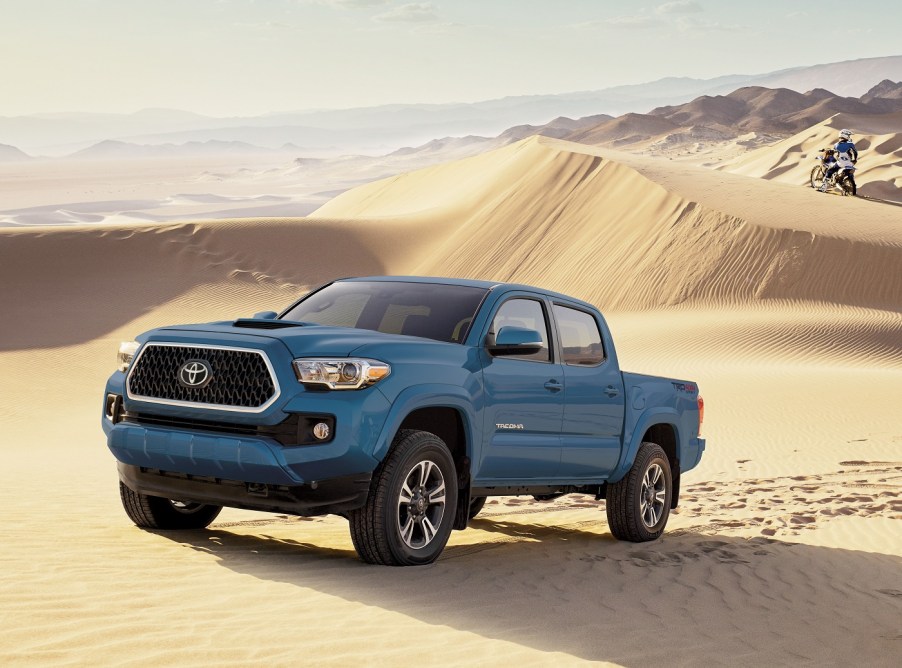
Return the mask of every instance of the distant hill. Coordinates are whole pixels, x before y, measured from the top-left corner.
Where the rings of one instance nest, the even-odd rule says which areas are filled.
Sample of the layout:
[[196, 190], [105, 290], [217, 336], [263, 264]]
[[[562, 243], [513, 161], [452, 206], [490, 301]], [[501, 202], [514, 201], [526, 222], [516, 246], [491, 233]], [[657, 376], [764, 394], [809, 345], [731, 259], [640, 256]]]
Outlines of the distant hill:
[[[350, 109], [285, 112], [249, 117], [210, 117], [178, 110], [150, 109], [131, 114], [44, 114], [0, 119], [0, 137], [28, 151], [62, 156], [109, 139], [140, 144], [182, 144], [195, 141], [236, 141], [274, 149], [290, 142], [302, 147], [307, 154], [336, 155], [352, 152], [384, 153], [405, 146], [420, 145], [438, 137], [474, 135], [495, 136], [516, 125], [550, 126], [557, 117], [580, 118], [601, 114], [645, 113], [650, 109], [681, 104], [705, 95], [712, 97], [724, 95], [740, 87], [784, 88], [798, 92], [827, 88], [839, 96], [859, 96], [882, 80], [902, 80], [902, 55], [796, 68], [757, 75], [738, 74], [708, 79], [670, 77], [651, 82], [568, 93], [516, 96], [470, 103], [385, 105]], [[547, 132], [558, 130], [545, 126]]]
[[606, 122], [614, 118], [604, 113], [578, 119], [573, 119], [565, 117], [559, 117], [545, 124], [537, 126], [533, 125], [520, 125], [512, 127], [499, 134], [497, 138], [503, 144], [511, 143], [533, 135], [538, 135], [556, 138], [566, 138], [587, 125]]
[[677, 131], [680, 126], [664, 117], [659, 118], [643, 114], [630, 113], [619, 117], [603, 121], [595, 125], [581, 128], [571, 133], [566, 138], [572, 141], [589, 144], [598, 144], [610, 141], [619, 144], [628, 144], [646, 140], [659, 135]]
[[773, 132], [794, 132], [837, 113], [889, 113], [902, 109], [902, 84], [886, 80], [872, 88], [860, 98], [843, 97], [821, 88], [802, 93], [783, 88], [771, 89], [757, 86], [741, 88], [725, 96], [710, 97], [702, 96], [686, 104], [654, 109], [648, 115], [662, 117], [682, 126], [702, 124], [712, 127], [737, 131], [753, 131], [766, 129]]
[[862, 97], [862, 101], [869, 102], [873, 100], [883, 99], [888, 100], [894, 100], [902, 98], [902, 83], [894, 82], [888, 79], [885, 79], [871, 89]]
[[[794, 68], [753, 77], [743, 84], [774, 88], [786, 88], [801, 92], [825, 87], [839, 96], [856, 97], [862, 96], [879, 81], [889, 79], [897, 81], [902, 78], [902, 55], [859, 59], [826, 64]], [[723, 90], [717, 92], [727, 92]]]
[[702, 96], [684, 104], [657, 108], [646, 114], [628, 113], [615, 118], [604, 114], [575, 119], [559, 118], [545, 125], [520, 125], [509, 128], [495, 137], [444, 138], [419, 147], [401, 149], [405, 154], [436, 153], [448, 147], [455, 147], [453, 157], [449, 152], [448, 159], [461, 157], [458, 147], [465, 142], [470, 155], [496, 148], [535, 135], [567, 140], [586, 144], [626, 149], [647, 148], [655, 143], [676, 146], [696, 142], [726, 141], [748, 133], [758, 133], [777, 140], [822, 122], [838, 113], [859, 115], [888, 114], [902, 110], [902, 83], [883, 80], [859, 98], [841, 97], [823, 88], [802, 93], [786, 89], [770, 89], [757, 86], [740, 88], [724, 96]]
[[902, 84], [885, 80], [868, 91], [860, 98], [842, 97], [824, 89], [816, 89], [803, 93], [785, 89], [770, 89], [757, 86], [741, 88], [723, 96], [702, 96], [684, 104], [657, 108], [646, 114], [629, 114], [575, 131], [565, 138], [574, 141], [598, 145], [624, 146], [680, 132], [696, 137], [727, 138], [751, 132], [760, 132], [785, 136], [801, 131], [838, 113], [864, 115], [873, 114], [887, 114], [902, 110]]
[[33, 158], [14, 146], [4, 144], [0, 144], [0, 162], [14, 162], [30, 160]]
[[146, 145], [112, 140], [105, 140], [67, 156], [74, 159], [100, 159], [105, 160], [118, 159], [197, 157], [223, 155], [279, 153], [297, 151], [290, 143], [281, 149], [270, 149], [235, 141], [226, 142], [213, 140], [202, 142], [188, 142], [181, 144]]

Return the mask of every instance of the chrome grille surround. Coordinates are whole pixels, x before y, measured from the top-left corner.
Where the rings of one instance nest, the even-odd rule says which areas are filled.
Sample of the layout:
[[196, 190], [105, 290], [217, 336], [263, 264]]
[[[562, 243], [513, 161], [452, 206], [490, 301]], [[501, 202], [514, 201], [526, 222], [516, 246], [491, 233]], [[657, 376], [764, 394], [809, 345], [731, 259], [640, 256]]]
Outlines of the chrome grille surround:
[[[262, 350], [242, 347], [168, 342], [149, 342], [142, 345], [129, 369], [126, 381], [126, 394], [131, 399], [158, 404], [245, 413], [259, 413], [264, 411], [281, 396], [281, 388], [268, 355]], [[212, 364], [214, 377], [208, 385], [196, 390], [179, 385], [178, 372], [180, 365], [190, 359], [203, 359]], [[227, 380], [216, 382], [220, 375], [225, 375]], [[148, 363], [153, 363], [156, 368], [146, 369]], [[249, 372], [257, 378], [246, 377]]]

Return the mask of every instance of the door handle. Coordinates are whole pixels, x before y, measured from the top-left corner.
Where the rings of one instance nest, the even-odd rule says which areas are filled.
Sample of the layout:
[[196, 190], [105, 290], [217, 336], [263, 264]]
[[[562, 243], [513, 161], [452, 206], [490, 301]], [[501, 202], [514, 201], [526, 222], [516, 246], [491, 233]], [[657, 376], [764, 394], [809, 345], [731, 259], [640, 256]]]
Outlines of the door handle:
[[544, 388], [552, 392], [557, 392], [563, 389], [563, 385], [556, 380], [555, 379], [551, 379], [544, 384]]
[[604, 391], [609, 397], [615, 397], [619, 395], [620, 391], [615, 387], [613, 385], [609, 385]]

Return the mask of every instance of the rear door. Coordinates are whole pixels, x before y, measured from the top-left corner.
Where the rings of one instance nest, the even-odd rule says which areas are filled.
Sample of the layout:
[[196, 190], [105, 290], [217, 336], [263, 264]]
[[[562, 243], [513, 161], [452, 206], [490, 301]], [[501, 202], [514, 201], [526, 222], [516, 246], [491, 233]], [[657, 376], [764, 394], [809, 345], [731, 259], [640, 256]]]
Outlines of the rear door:
[[564, 478], [602, 478], [608, 476], [619, 461], [624, 417], [624, 389], [622, 376], [616, 364], [607, 357], [602, 340], [600, 325], [592, 313], [569, 305], [554, 303], [553, 310], [560, 348], [565, 387], [560, 476]]

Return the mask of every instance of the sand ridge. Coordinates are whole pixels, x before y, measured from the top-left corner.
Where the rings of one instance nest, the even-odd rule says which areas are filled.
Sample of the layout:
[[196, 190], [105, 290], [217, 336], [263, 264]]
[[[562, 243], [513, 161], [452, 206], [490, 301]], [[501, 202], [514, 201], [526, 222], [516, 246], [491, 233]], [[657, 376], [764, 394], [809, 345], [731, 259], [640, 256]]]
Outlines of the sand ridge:
[[[416, 214], [421, 222], [453, 219], [458, 223], [453, 233], [416, 267], [416, 273], [457, 275], [508, 280], [514, 275], [521, 281], [573, 292], [608, 309], [631, 309], [687, 302], [749, 301], [761, 298], [824, 301], [894, 308], [902, 302], [902, 210], [842, 198], [820, 198], [810, 191], [536, 136], [494, 152], [368, 184], [337, 197], [312, 215], [335, 217], [367, 216], [400, 220]], [[594, 284], [584, 279], [591, 274], [606, 278]]]

